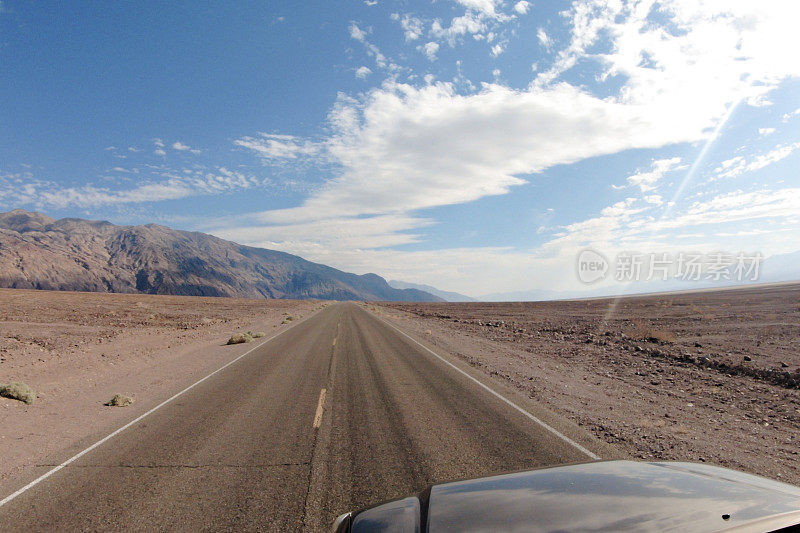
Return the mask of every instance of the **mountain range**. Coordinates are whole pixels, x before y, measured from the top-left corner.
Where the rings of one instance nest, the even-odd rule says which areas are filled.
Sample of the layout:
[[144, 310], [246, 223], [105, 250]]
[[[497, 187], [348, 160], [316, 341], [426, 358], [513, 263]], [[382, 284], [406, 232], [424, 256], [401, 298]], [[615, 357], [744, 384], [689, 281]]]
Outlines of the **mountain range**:
[[381, 277], [375, 274], [356, 275], [279, 251], [241, 245], [203, 233], [175, 230], [161, 225], [119, 226], [108, 222], [69, 218], [56, 220], [43, 214], [17, 209], [0, 215], [0, 287], [60, 290], [260, 298], [421, 301], [443, 301], [440, 297], [415, 288], [394, 289]]
[[396, 280], [389, 280], [389, 285], [397, 289], [417, 289], [434, 295], [448, 302], [473, 302], [477, 301], [476, 299], [456, 292], [440, 290], [430, 285], [413, 283]]

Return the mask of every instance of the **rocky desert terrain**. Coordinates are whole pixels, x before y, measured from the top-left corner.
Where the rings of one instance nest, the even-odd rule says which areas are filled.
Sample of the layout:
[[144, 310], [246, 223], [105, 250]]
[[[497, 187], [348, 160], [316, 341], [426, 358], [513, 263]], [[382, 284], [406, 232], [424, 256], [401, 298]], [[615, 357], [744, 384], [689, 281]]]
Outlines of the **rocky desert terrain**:
[[630, 457], [645, 459], [704, 461], [800, 484], [800, 283], [712, 291], [619, 298], [550, 302], [504, 303], [366, 304], [428, 341], [497, 379], [515, 387], [583, 426]]
[[[0, 493], [6, 494], [18, 487], [17, 479], [28, 479], [45, 471], [47, 462], [69, 457], [92, 439], [101, 437], [248, 350], [258, 342], [230, 346], [224, 345], [231, 334], [249, 331], [266, 333], [266, 339], [327, 304], [316, 300], [302, 301], [88, 293], [0, 289], [0, 383], [23, 382], [35, 390], [38, 396], [32, 405], [0, 396]], [[104, 406], [116, 393], [132, 397], [135, 403], [125, 408]]]

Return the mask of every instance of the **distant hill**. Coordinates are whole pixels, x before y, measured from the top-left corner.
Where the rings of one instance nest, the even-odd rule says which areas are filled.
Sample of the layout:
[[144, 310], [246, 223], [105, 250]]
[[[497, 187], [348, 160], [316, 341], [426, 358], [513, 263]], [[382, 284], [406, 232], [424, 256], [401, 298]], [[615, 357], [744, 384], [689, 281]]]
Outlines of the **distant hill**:
[[448, 302], [473, 302], [477, 300], [468, 296], [454, 292], [440, 290], [432, 286], [428, 285], [411, 283], [397, 280], [389, 280], [389, 285], [397, 289], [417, 289], [434, 295]]
[[585, 294], [586, 291], [582, 292], [572, 291], [558, 291], [542, 289], [533, 289], [529, 290], [486, 294], [479, 296], [479, 301], [491, 302], [518, 301], [542, 301], [564, 299], [572, 297], [579, 294]]
[[791, 253], [779, 254], [771, 256], [763, 261], [761, 267], [760, 280], [766, 282], [796, 281], [800, 281], [800, 251], [796, 251]]
[[202, 233], [181, 231], [158, 225], [118, 226], [107, 222], [69, 218], [56, 220], [43, 214], [18, 210], [0, 214], [0, 287], [60, 290], [261, 298], [359, 300], [442, 301], [439, 297], [417, 289], [395, 289], [377, 274], [359, 275], [348, 273], [283, 252], [241, 245]]

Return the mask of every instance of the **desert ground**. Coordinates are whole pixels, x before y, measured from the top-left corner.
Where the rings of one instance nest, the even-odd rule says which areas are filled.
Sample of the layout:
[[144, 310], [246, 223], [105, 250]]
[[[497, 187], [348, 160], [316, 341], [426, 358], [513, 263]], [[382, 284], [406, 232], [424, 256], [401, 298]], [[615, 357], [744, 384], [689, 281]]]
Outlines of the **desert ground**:
[[[326, 304], [316, 300], [296, 301], [87, 293], [0, 289], [0, 383], [24, 382], [36, 391], [37, 397], [32, 405], [0, 396], [0, 493], [5, 494], [18, 487], [18, 480], [30, 478], [38, 466], [80, 450], [81, 445], [118, 427], [252, 347], [253, 343], [228, 346], [224, 344], [232, 334], [250, 330], [270, 336]], [[127, 407], [104, 406], [117, 393], [134, 398], [134, 403]]]
[[[711, 292], [555, 302], [439, 304], [364, 303], [360, 304], [481, 373], [500, 390], [514, 388], [547, 411], [585, 428], [620, 458], [704, 461], [800, 484], [800, 350], [800, 283]], [[5, 494], [141, 414], [250, 349], [255, 343], [228, 346], [224, 344], [233, 333], [264, 331], [267, 338], [328, 305], [319, 301], [260, 300], [11, 290], [0, 290], [0, 383], [23, 382], [37, 390], [37, 400], [31, 405], [0, 396], [0, 494]], [[116, 394], [131, 396], [135, 403], [126, 407], [104, 406]]]
[[799, 484], [800, 476], [800, 283], [711, 291], [606, 299], [521, 303], [364, 304], [499, 381], [512, 386], [587, 429], [628, 456], [643, 459], [703, 461]]

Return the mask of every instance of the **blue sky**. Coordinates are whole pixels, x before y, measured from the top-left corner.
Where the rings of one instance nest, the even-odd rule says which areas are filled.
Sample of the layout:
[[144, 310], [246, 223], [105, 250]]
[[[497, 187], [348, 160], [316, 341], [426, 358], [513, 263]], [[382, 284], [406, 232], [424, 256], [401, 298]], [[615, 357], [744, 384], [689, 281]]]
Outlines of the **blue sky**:
[[346, 270], [423, 283], [473, 295], [531, 289], [574, 290], [581, 287], [573, 272], [576, 253], [589, 245], [610, 257], [619, 252], [744, 251], [772, 255], [800, 250], [800, 73], [798, 7], [795, 2], [672, 1], [652, 2], [449, 0], [414, 2], [310, 2], [131, 3], [67, 3], [3, 0], [0, 4], [0, 209], [31, 208], [56, 216], [99, 218], [122, 224], [156, 222], [182, 229], [206, 231], [242, 243], [284, 250]]

